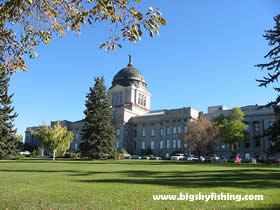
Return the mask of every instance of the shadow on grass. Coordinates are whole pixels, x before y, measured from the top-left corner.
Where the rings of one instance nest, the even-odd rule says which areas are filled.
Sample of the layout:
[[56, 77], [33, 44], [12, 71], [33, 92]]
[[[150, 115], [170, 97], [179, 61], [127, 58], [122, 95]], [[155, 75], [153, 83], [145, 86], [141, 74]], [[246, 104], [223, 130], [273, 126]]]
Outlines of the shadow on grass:
[[[156, 185], [173, 187], [190, 188], [211, 188], [224, 187], [266, 189], [280, 188], [280, 182], [279, 178], [280, 174], [280, 171], [271, 170], [249, 169], [239, 169], [235, 170], [217, 170], [213, 171], [209, 170], [203, 171], [190, 171], [186, 172], [178, 171], [173, 172], [159, 171], [135, 171], [133, 170], [129, 171], [125, 171], [115, 172], [126, 176], [126, 178], [114, 179], [96, 179], [80, 180], [77, 182], [88, 183], [102, 183], [135, 184], [139, 184]], [[79, 175], [86, 176], [91, 175], [90, 173], [88, 174], [84, 173]]]
[[[109, 171], [93, 171], [71, 170], [47, 170], [25, 169], [16, 170], [8, 169], [0, 169], [1, 174], [2, 172], [11, 173], [9, 172], [17, 173], [41, 173], [42, 175], [50, 173], [66, 173], [66, 175], [76, 177], [72, 182], [77, 182], [91, 184], [99, 183], [133, 184], [140, 184], [166, 186], [180, 188], [216, 188], [220, 187], [239, 188], [271, 189], [280, 189], [280, 170], [260, 169], [241, 169], [223, 170], [203, 170], [181, 171], [169, 171], [163, 170], [159, 171], [145, 170], [131, 170]], [[107, 179], [102, 177], [107, 174], [108, 174]]]
[[167, 165], [182, 165], [180, 166], [189, 165], [198, 166], [205, 167], [203, 166], [212, 167], [222, 167], [245, 168], [279, 168], [280, 170], [280, 165], [278, 164], [265, 164], [261, 163], [255, 164], [250, 164], [222, 163], [214, 163], [196, 162], [182, 161], [160, 160], [136, 160], [132, 159], [128, 160], [99, 160], [77, 159], [73, 159], [59, 158], [55, 161], [52, 161], [52, 159], [35, 159], [13, 160], [6, 160], [0, 161], [0, 164], [5, 163], [11, 164], [14, 163], [42, 163], [65, 164], [83, 164], [92, 165], [90, 164], [97, 165], [109, 165], [107, 164], [114, 165], [145, 165], [143, 166], [156, 165], [162, 166]]

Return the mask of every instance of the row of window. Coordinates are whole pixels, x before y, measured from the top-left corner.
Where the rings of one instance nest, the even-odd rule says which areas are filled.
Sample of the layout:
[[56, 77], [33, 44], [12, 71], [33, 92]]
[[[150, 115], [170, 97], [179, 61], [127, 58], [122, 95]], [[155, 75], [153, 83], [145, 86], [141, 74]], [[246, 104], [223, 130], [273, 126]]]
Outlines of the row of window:
[[[171, 143], [171, 140], [166, 140], [165, 147], [164, 146], [164, 141], [162, 140], [159, 141], [159, 149], [165, 149], [163, 148], [169, 149], [171, 148], [171, 144], [172, 144], [172, 148], [174, 149], [178, 148], [179, 150], [181, 147], [181, 140], [176, 140], [174, 139]], [[144, 150], [146, 149], [149, 148], [152, 150], [156, 149], [155, 148], [155, 141], [151, 141], [150, 143], [150, 147], [148, 147], [146, 148], [146, 141], [142, 141], [141, 144], [141, 149]], [[116, 141], [116, 147], [117, 149], [120, 148], [120, 141]], [[187, 144], [183, 144], [184, 148], [187, 148]]]
[[146, 96], [140, 93], [138, 95], [138, 104], [144, 106], [146, 106]]
[[[179, 127], [173, 127], [172, 130], [172, 134], [177, 134], [178, 132], [178, 134], [182, 133], [182, 129], [181, 126], [177, 126]], [[166, 133], [167, 135], [171, 134], [171, 127], [167, 127], [166, 129]], [[162, 127], [160, 130], [160, 136], [163, 136], [164, 134], [164, 130]], [[142, 129], [142, 136], [145, 137], [146, 135], [146, 130], [144, 129]], [[151, 132], [151, 136], [155, 136], [155, 129], [152, 129]], [[183, 131], [184, 129], [184, 133], [187, 133], [187, 126], [184, 126]]]
[[[182, 127], [180, 126], [176, 127], [173, 127], [172, 130], [172, 134], [175, 134], [179, 133], [178, 134], [182, 133]], [[169, 127], [166, 128], [166, 133], [167, 135], [171, 134], [171, 128]], [[146, 135], [146, 130], [144, 129], [142, 129], [142, 134], [141, 132], [142, 137], [145, 137]], [[155, 129], [152, 129], [150, 134], [151, 136], [155, 136], [156, 132], [155, 133]], [[164, 130], [162, 127], [160, 130], [160, 136], [163, 136], [164, 134]], [[119, 136], [120, 136], [120, 129], [118, 129], [120, 128], [116, 129], [116, 135]], [[183, 127], [184, 133], [187, 133], [187, 126], [185, 126]], [[126, 128], [125, 132], [125, 136], [128, 136], [128, 131]], [[134, 134], [134, 136], [137, 137], [137, 132], [135, 129]]]
[[[181, 140], [176, 140], [174, 139], [171, 143], [171, 140], [166, 140], [165, 147], [166, 149], [170, 149], [171, 148], [171, 144], [172, 144], [172, 148], [174, 149], [178, 148], [179, 150], [181, 147]], [[152, 140], [150, 143], [150, 147], [147, 147], [148, 148], [152, 149], [151, 150], [155, 149], [155, 141]], [[159, 142], [159, 149], [164, 149], [164, 142], [165, 141], [161, 140]], [[146, 141], [142, 141], [141, 144], [141, 149], [144, 150], [146, 149], [146, 145]], [[185, 149], [187, 146], [187, 144], [184, 144]]]
[[[172, 134], [177, 134], [178, 132], [178, 134], [182, 133], [182, 127], [180, 126], [176, 127], [173, 127], [172, 132]], [[168, 127], [166, 129], [166, 135], [171, 134], [171, 129], [172, 128]], [[144, 138], [146, 135], [146, 130], [144, 129], [142, 129], [142, 134], [141, 134]], [[160, 130], [160, 136], [163, 136], [164, 134], [164, 130], [162, 127]], [[120, 136], [120, 130], [118, 127], [116, 130], [116, 135], [119, 136]], [[152, 135], [150, 136], [155, 136], [155, 129], [152, 129], [150, 134]], [[184, 129], [184, 133], [187, 133], [187, 126], [184, 126], [183, 131]], [[128, 131], [126, 128], [125, 136], [128, 136]], [[137, 135], [137, 133], [135, 129], [135, 138]]]
[[124, 104], [123, 103], [123, 95], [117, 95], [113, 94], [112, 97], [112, 105]]

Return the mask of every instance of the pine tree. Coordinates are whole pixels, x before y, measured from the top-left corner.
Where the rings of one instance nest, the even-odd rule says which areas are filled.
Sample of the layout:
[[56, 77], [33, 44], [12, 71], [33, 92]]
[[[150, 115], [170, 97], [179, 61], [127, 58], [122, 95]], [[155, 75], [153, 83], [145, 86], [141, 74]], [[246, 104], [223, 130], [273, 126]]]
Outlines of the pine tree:
[[106, 157], [107, 154], [112, 157], [115, 152], [115, 134], [114, 129], [111, 124], [112, 119], [112, 115], [110, 105], [107, 98], [106, 92], [106, 88], [104, 82], [104, 77], [95, 77], [95, 84], [93, 88], [90, 88], [90, 92], [87, 96], [86, 104], [86, 110], [84, 111], [85, 117], [85, 124], [83, 129], [82, 138], [82, 142], [80, 145], [81, 155], [84, 157], [90, 157], [98, 159]]
[[13, 94], [9, 95], [8, 92], [9, 83], [10, 79], [8, 71], [4, 69], [0, 69], [0, 158], [7, 157], [5, 156], [15, 155], [17, 151], [17, 146], [18, 144], [16, 136], [16, 129], [12, 128], [14, 127], [13, 122], [16, 117], [17, 117], [17, 113], [14, 112], [14, 107], [11, 106], [12, 102], [11, 98], [12, 98]]

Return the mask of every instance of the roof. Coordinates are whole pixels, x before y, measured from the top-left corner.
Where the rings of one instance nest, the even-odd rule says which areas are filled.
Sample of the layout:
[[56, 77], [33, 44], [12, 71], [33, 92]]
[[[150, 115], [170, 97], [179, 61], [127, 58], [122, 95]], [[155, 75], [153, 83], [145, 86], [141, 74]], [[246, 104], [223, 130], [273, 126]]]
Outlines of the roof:
[[146, 83], [144, 76], [140, 73], [140, 71], [139, 70], [135, 68], [132, 64], [131, 55], [129, 58], [129, 63], [126, 67], [122, 69], [114, 76], [112, 84], [114, 85], [118, 84], [126, 86], [126, 84], [130, 84], [128, 83], [134, 81], [139, 81], [144, 83], [145, 85]]

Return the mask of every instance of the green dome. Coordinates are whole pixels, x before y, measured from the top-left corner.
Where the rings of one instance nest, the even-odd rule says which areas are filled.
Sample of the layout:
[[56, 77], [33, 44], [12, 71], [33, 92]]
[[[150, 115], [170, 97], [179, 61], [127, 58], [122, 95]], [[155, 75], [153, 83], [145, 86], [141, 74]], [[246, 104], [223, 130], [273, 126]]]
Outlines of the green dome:
[[126, 67], [121, 70], [114, 76], [112, 84], [113, 86], [117, 84], [124, 86], [128, 86], [132, 84], [138, 85], [140, 84], [144, 84], [146, 87], [146, 82], [144, 76], [133, 66], [131, 61], [131, 57], [130, 56], [130, 61], [128, 65]]

